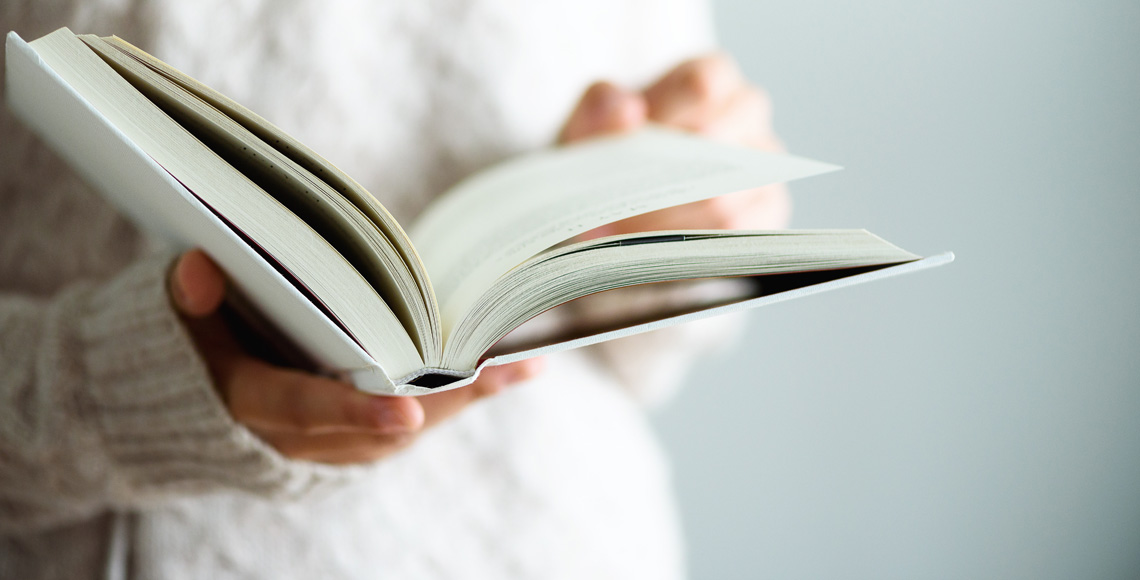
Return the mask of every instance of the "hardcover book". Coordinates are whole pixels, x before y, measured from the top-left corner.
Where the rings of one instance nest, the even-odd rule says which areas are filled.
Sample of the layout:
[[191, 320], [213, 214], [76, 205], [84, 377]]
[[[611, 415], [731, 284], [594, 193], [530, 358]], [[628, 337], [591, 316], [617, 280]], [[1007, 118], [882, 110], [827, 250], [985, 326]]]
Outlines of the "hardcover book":
[[[360, 389], [379, 394], [418, 395], [470, 384], [482, 368], [944, 264], [953, 254], [920, 258], [862, 230], [691, 230], [638, 233], [584, 240], [580, 234], [624, 218], [760, 186], [807, 177], [837, 169], [823, 162], [729, 146], [658, 128], [545, 150], [505, 161], [469, 177], [436, 200], [407, 230], [365, 189], [326, 160], [249, 110], [122, 40], [81, 35], [62, 29], [29, 43], [9, 32], [6, 48], [8, 103], [12, 110], [111, 202], [143, 227], [184, 247], [203, 247], [231, 278], [234, 302], [268, 332], [301, 351], [316, 368], [350, 379]], [[694, 283], [730, 279], [732, 292], [693, 292], [692, 302], [663, 310], [511, 340], [511, 332], [543, 313], [589, 295], [646, 284]]]

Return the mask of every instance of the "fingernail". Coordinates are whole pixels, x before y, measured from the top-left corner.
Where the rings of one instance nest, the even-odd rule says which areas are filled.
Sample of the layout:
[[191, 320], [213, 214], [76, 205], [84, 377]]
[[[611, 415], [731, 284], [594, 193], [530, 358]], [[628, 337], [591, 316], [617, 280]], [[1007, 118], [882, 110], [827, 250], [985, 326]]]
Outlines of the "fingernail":
[[179, 310], [185, 311], [187, 307], [185, 294], [179, 279], [179, 272], [177, 264], [176, 265], [169, 282], [169, 287], [172, 300]]
[[401, 406], [395, 406], [385, 401], [375, 401], [373, 405], [375, 422], [375, 426], [378, 432], [388, 434], [397, 434], [410, 432], [416, 429], [419, 423]]

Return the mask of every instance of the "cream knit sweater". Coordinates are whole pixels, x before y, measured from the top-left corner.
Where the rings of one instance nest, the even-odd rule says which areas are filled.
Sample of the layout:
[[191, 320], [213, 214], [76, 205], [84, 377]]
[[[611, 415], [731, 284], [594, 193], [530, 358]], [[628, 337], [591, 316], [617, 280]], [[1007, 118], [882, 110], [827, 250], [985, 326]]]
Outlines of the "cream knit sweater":
[[[206, 371], [167, 299], [163, 282], [173, 254], [159, 242], [142, 237], [4, 111], [0, 124], [0, 578], [671, 578], [682, 574], [681, 548], [666, 468], [637, 401], [659, 396], [701, 339], [691, 330], [649, 335], [551, 358], [543, 377], [469, 409], [396, 456], [365, 468], [337, 469], [284, 459], [230, 419], [215, 394]], [[603, 77], [638, 87], [678, 61], [710, 47], [709, 18], [697, 0], [578, 0], [571, 2], [488, 0], [193, 0], [5, 0], [0, 6], [0, 31], [15, 30], [30, 40], [66, 24], [77, 32], [121, 35], [222, 91], [285, 128], [361, 181], [402, 220], [410, 220], [433, 195], [479, 167], [523, 150], [548, 145], [587, 83]]]

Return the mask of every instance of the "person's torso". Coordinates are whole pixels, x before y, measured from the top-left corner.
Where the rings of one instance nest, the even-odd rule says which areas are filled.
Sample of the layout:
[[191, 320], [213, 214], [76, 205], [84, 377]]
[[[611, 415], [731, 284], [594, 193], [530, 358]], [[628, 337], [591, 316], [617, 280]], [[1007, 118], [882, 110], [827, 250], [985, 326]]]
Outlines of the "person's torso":
[[[121, 36], [230, 96], [294, 135], [359, 181], [406, 224], [434, 197], [474, 170], [512, 154], [551, 144], [583, 89], [601, 78], [639, 87], [676, 62], [710, 46], [708, 23], [700, 2], [581, 0], [574, 2], [489, 1], [143, 0], [57, 3], [55, 16], [38, 0], [28, 0], [26, 39], [66, 24], [75, 31]], [[285, 505], [235, 495], [187, 499], [132, 515], [129, 571], [136, 577], [247, 577], [272, 573], [277, 577], [455, 577], [621, 577], [678, 574], [679, 548], [664, 466], [639, 410], [586, 353], [572, 353], [558, 359], [537, 383], [481, 404], [430, 433], [408, 451], [376, 467], [344, 493]], [[21, 261], [71, 255], [84, 244], [90, 261], [42, 274], [45, 292], [75, 276], [100, 275], [119, 267], [140, 244], [126, 241], [131, 228], [71, 176], [59, 178], [60, 162], [21, 163], [46, 156], [39, 145], [23, 143], [2, 170], [24, 169], [18, 180], [4, 178], [5, 186], [44, 187], [22, 210], [37, 230], [66, 232]], [[7, 115], [0, 131], [27, 138]], [[121, 256], [102, 257], [89, 246], [115, 247]], [[71, 210], [43, 211], [45, 206], [83, 208], [81, 217]]]

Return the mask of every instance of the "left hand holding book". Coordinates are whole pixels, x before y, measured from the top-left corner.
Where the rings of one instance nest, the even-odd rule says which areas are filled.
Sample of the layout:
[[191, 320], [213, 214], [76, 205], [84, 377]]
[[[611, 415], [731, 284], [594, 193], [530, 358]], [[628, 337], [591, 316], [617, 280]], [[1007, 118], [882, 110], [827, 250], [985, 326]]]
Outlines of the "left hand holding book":
[[471, 403], [494, 394], [511, 385], [532, 378], [541, 370], [543, 358], [536, 358], [486, 369], [474, 383], [462, 388], [419, 397], [396, 397], [369, 395], [344, 382], [295, 369], [276, 366], [245, 351], [219, 311], [225, 299], [226, 279], [220, 268], [201, 250], [192, 250], [180, 256], [171, 273], [169, 283], [170, 297], [185, 323], [213, 377], [218, 394], [233, 418], [283, 454], [292, 458], [334, 464], [358, 463], [378, 460], [405, 447], [415, 440], [416, 434], [455, 415]]

